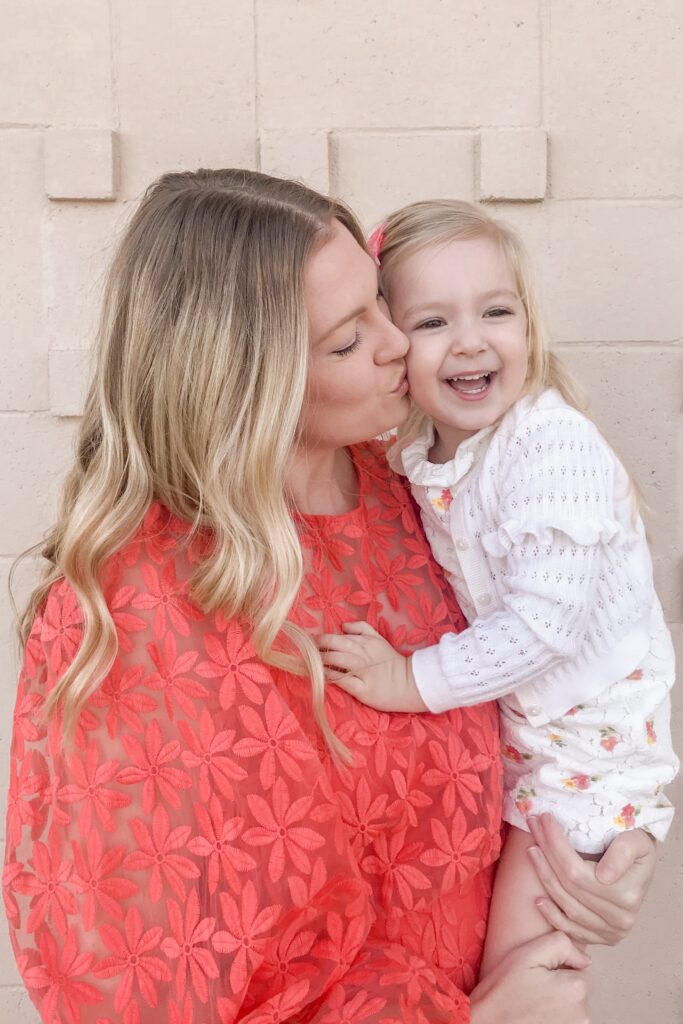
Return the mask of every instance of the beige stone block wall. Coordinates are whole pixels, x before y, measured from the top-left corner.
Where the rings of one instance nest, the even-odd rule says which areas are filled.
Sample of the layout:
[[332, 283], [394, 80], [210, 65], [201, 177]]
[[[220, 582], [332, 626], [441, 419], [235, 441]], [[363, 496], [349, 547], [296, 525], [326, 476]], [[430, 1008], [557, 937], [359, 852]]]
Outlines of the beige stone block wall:
[[[156, 174], [169, 169], [235, 164], [295, 176], [347, 198], [370, 229], [394, 205], [431, 195], [491, 198], [493, 208], [522, 231], [534, 256], [552, 334], [589, 392], [596, 418], [639, 482], [646, 502], [659, 591], [683, 659], [682, 413], [683, 353], [683, 7], [680, 0], [475, 0], [375, 3], [359, 0], [145, 0], [5, 0], [0, 15], [0, 311], [0, 858], [3, 850], [8, 744], [16, 674], [6, 582], [12, 559], [39, 538], [53, 518], [58, 489], [71, 456], [106, 263], [139, 195]], [[619, 949], [596, 952], [593, 1024], [683, 1023], [683, 968], [681, 954], [683, 815], [662, 852], [657, 878], [633, 935]], [[38, 1019], [19, 981], [3, 924], [0, 928], [0, 1020], [32, 1024]], [[683, 749], [683, 695], [675, 694], [675, 732]], [[20, 596], [30, 587], [31, 565], [18, 576]]]

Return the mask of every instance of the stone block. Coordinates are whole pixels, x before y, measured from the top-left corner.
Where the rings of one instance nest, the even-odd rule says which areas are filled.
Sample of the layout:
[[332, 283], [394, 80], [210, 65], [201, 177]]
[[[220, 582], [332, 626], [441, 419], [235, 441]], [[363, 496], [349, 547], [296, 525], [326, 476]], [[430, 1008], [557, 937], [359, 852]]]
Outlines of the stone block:
[[[15, 612], [10, 599], [9, 590], [10, 571], [15, 561], [14, 557], [0, 557], [0, 650], [3, 643], [8, 643], [10, 651], [14, 646]], [[43, 562], [40, 558], [31, 556], [23, 559], [17, 565], [12, 578], [12, 595], [18, 611], [22, 610], [29, 598], [31, 592], [39, 577]], [[0, 679], [0, 691], [3, 683]], [[0, 735], [2, 726], [0, 721]]]
[[461, 0], [457, 3], [389, 3], [368, 5], [367, 0], [319, 0], [307, 3], [287, 3], [280, 0], [262, 0], [258, 5], [259, 104], [260, 122], [265, 128], [419, 128], [427, 126], [462, 127], [498, 124], [538, 124], [540, 110], [539, 51], [540, 41], [539, 16], [537, 0], [520, 0], [513, 4]]
[[51, 199], [111, 200], [115, 197], [116, 181], [115, 133], [102, 129], [60, 129], [54, 128], [47, 131], [45, 141], [45, 191]]
[[255, 93], [253, 0], [227, 4], [222, 0], [206, 0], [201, 7], [201, 16], [192, 0], [149, 0], [144, 5], [134, 0], [120, 0], [114, 7], [118, 45], [117, 82], [121, 122], [122, 187], [124, 196], [137, 198], [160, 173], [202, 167], [256, 167]]
[[563, 340], [630, 341], [675, 341], [682, 337], [681, 309], [671, 297], [683, 294], [683, 204], [682, 200], [676, 204], [566, 203], [553, 204], [549, 237], [548, 288], [558, 335]]
[[132, 211], [132, 205], [69, 202], [51, 204], [45, 228], [45, 311], [46, 327], [50, 349], [58, 348], [71, 350], [81, 347], [90, 348], [96, 332], [107, 269], [115, 250], [117, 241]]
[[537, 204], [503, 204], [493, 209], [501, 218], [519, 229], [531, 252], [541, 287], [545, 312], [553, 337], [560, 342], [674, 342], [683, 338], [683, 322], [679, 305], [672, 297], [683, 294], [683, 199], [670, 202], [594, 202], [568, 201]]
[[472, 199], [474, 187], [474, 133], [465, 131], [381, 132], [343, 132], [332, 136], [332, 192], [347, 201], [368, 229], [397, 207], [415, 200], [436, 197]]
[[41, 239], [44, 195], [42, 183], [42, 133], [28, 130], [5, 130], [0, 132], [0, 164], [3, 170], [3, 187], [0, 191], [0, 308], [2, 312], [2, 329], [0, 333], [0, 410], [33, 410], [46, 408], [48, 399], [47, 346], [42, 313], [43, 259]]
[[[13, 717], [16, 701], [20, 662], [20, 657], [16, 633], [16, 617], [9, 593], [9, 574], [14, 558], [0, 558], [0, 841], [5, 835], [7, 781], [9, 777], [9, 760]], [[18, 611], [22, 613], [33, 587], [38, 581], [40, 560], [28, 557], [18, 565], [12, 580], [12, 595]], [[9, 982], [9, 975], [2, 970], [4, 961], [2, 947], [3, 927], [0, 923], [0, 984]], [[0, 853], [0, 864], [4, 863]]]
[[[12, 650], [7, 655], [4, 648], [10, 645], [0, 645], [0, 669], [3, 673], [0, 685], [0, 714], [2, 714], [2, 724], [0, 728], [0, 841], [6, 837], [7, 798], [10, 770], [11, 739], [18, 681], [18, 658]], [[8, 954], [10, 951], [3, 948], [3, 940], [6, 934], [4, 913], [0, 921], [0, 982], [7, 983], [10, 979]], [[1, 1016], [0, 1020], [7, 1020]]]
[[73, 445], [75, 421], [38, 414], [7, 414], [0, 414], [0, 479], [3, 483], [0, 493], [0, 521], [2, 525], [0, 536], [0, 555], [14, 555], [39, 542], [56, 515], [57, 499], [65, 473], [73, 463]]
[[[4, 986], [19, 986], [23, 988], [23, 983], [17, 967], [13, 951], [10, 942], [9, 933], [4, 913], [0, 925], [0, 977], [1, 981], [0, 994], [0, 1010], [3, 1006], [3, 998], [6, 998], [7, 988]], [[2, 812], [3, 832], [4, 836], [4, 823], [6, 814], [4, 784], [8, 776], [2, 773], [3, 786], [1, 814]], [[22, 1019], [9, 1014], [3, 1014], [0, 1019], [7, 1022], [12, 1021], [14, 1023]], [[0, 863], [4, 863], [5, 844], [4, 839], [0, 839]]]
[[[683, 875], [680, 868], [680, 857], [683, 841], [683, 828], [680, 817], [677, 813], [665, 844], [658, 844], [658, 864], [651, 887], [638, 915], [632, 932], [625, 941], [616, 947], [592, 946], [590, 952], [593, 963], [591, 970], [590, 1020], [598, 1024], [638, 1024], [642, 1022], [666, 1022], [672, 1024], [680, 1019], [680, 974], [679, 957], [669, 957], [670, 950], [680, 949], [680, 923], [683, 912]], [[680, 776], [667, 791], [672, 801], [679, 806], [683, 793]], [[672, 696], [679, 709], [678, 729], [674, 733], [674, 746], [678, 737], [678, 751], [683, 735], [681, 728], [679, 695], [674, 687]], [[659, 979], [651, 983], [645, 979]]]
[[481, 130], [479, 142], [479, 199], [484, 200], [542, 200], [546, 194], [547, 176], [547, 153], [548, 143], [546, 130], [539, 128], [495, 128]]
[[54, 350], [50, 352], [49, 359], [50, 394], [50, 409], [53, 415], [60, 417], [80, 416], [83, 410], [89, 378], [90, 366], [90, 353], [82, 349], [76, 350]]
[[680, 505], [678, 499], [683, 478], [683, 463], [680, 445], [683, 417], [681, 407], [681, 382], [683, 378], [683, 349], [650, 344], [633, 346], [571, 345], [560, 346], [559, 351], [589, 396], [590, 412], [630, 472], [642, 494], [645, 505], [643, 512], [652, 551], [657, 589], [668, 621], [683, 622], [683, 595], [681, 591], [683, 560], [680, 527]]
[[14, 1024], [40, 1024], [41, 1018], [31, 1000], [27, 990], [23, 985], [0, 986], [0, 1020], [10, 1021]]
[[265, 173], [300, 180], [312, 188], [325, 193], [329, 192], [330, 186], [328, 151], [328, 133], [324, 131], [278, 130], [264, 129], [260, 136], [260, 170]]
[[550, 184], [553, 197], [669, 197], [683, 194], [683, 139], [680, 110], [683, 87], [683, 7], [678, 0], [660, 0], [656, 3], [609, 0], [588, 4], [567, 3], [563, 0], [551, 0], [543, 6], [548, 8], [548, 43], [544, 51], [544, 118], [552, 127]]
[[42, 0], [5, 0], [2, 10], [4, 31], [0, 35], [0, 73], [1, 119], [3, 123], [41, 125], [56, 124], [109, 128], [112, 120], [111, 53], [109, 6], [107, 0], [60, 0], [59, 4], [46, 3]]

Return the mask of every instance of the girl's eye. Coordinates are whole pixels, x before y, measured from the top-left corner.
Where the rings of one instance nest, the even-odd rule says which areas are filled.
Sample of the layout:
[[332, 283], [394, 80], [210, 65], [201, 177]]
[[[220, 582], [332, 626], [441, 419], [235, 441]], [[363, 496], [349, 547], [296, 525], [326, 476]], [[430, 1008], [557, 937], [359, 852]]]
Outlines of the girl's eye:
[[432, 329], [440, 327], [444, 325], [444, 321], [440, 318], [432, 318], [419, 324], [417, 329]]
[[485, 315], [483, 316], [496, 318], [508, 315], [511, 315], [512, 311], [510, 309], [502, 307], [497, 307], [486, 311]]
[[332, 354], [344, 357], [351, 355], [359, 345], [361, 340], [361, 337], [357, 329], [356, 330], [353, 342], [345, 348], [338, 350], [334, 350]]

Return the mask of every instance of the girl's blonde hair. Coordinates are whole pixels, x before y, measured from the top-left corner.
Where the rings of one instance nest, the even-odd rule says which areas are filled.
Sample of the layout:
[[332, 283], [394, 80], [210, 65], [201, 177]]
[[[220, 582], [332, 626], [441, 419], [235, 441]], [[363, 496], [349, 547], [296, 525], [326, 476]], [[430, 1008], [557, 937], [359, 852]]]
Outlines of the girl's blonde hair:
[[[583, 411], [586, 403], [569, 371], [558, 356], [549, 349], [540, 309], [537, 289], [526, 249], [517, 234], [506, 225], [491, 216], [485, 208], [471, 203], [444, 199], [418, 202], [406, 206], [390, 215], [380, 230], [380, 274], [383, 292], [390, 302], [392, 276], [400, 263], [413, 254], [428, 247], [487, 237], [499, 245], [513, 272], [527, 318], [528, 330], [528, 361], [527, 390], [535, 395], [550, 387], [556, 388], [568, 403]], [[399, 432], [399, 438], [409, 438], [423, 430], [428, 417], [415, 407], [411, 416]]]
[[45, 721], [60, 708], [65, 739], [70, 740], [81, 707], [110, 671], [118, 650], [116, 629], [100, 583], [102, 564], [134, 535], [155, 498], [196, 531], [210, 529], [214, 543], [210, 557], [198, 565], [191, 581], [191, 596], [208, 614], [218, 609], [251, 623], [256, 651], [267, 663], [311, 677], [315, 715], [331, 748], [343, 752], [324, 715], [324, 670], [314, 641], [286, 619], [302, 581], [302, 553], [286, 492], [286, 476], [305, 395], [309, 347], [303, 273], [313, 249], [325, 240], [333, 218], [338, 218], [364, 248], [363, 232], [349, 209], [299, 184], [242, 169], [165, 174], [148, 189], [117, 250], [106, 286], [94, 371], [79, 432], [76, 460], [63, 489], [58, 517], [41, 550], [49, 563], [19, 622], [20, 639], [25, 646], [35, 617], [54, 582], [65, 577], [77, 596], [84, 618], [82, 641], [73, 661], [46, 698]]

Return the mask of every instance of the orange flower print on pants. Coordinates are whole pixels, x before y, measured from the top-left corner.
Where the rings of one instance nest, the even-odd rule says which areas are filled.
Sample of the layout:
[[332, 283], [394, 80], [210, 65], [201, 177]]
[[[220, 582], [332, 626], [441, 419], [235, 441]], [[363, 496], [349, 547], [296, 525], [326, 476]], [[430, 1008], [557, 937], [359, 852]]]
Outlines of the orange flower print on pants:
[[617, 734], [615, 729], [611, 727], [607, 727], [600, 730], [601, 739], [600, 744], [602, 748], [609, 752], [611, 752], [617, 744], [621, 741], [621, 737]]
[[533, 808], [533, 799], [531, 799], [537, 795], [533, 788], [520, 788], [516, 794], [515, 803], [518, 810], [521, 814], [526, 815], [530, 814]]
[[657, 742], [657, 738], [656, 733], [654, 727], [654, 719], [648, 719], [646, 722], [646, 736], [648, 745], [652, 745]]
[[571, 790], [587, 790], [590, 786], [591, 781], [597, 781], [598, 776], [589, 776], [585, 774], [576, 774], [564, 780], [562, 785]]
[[523, 764], [525, 760], [529, 760], [532, 755], [520, 752], [519, 750], [512, 745], [508, 744], [501, 747], [501, 753], [503, 757], [517, 764]]
[[620, 813], [614, 818], [614, 822], [619, 828], [626, 829], [631, 829], [636, 827], [636, 823], [635, 819], [641, 810], [640, 806], [635, 807], [630, 802], [622, 808]]

